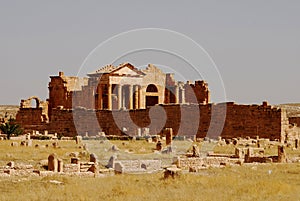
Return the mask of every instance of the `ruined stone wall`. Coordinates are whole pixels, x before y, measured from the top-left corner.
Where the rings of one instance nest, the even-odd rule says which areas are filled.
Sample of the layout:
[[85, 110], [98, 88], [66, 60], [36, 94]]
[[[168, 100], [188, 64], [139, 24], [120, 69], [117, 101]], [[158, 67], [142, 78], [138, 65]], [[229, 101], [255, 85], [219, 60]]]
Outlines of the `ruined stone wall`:
[[61, 134], [65, 136], [76, 136], [76, 128], [74, 124], [72, 110], [68, 109], [62, 109], [64, 110], [57, 109], [53, 109], [52, 112], [52, 117], [51, 122], [47, 125], [47, 129], [49, 132], [50, 133], [55, 134], [53, 133]]
[[39, 124], [43, 123], [42, 110], [42, 108], [20, 108], [20, 109], [16, 116], [16, 121], [20, 123], [25, 125], [30, 124]]
[[[281, 139], [285, 132], [284, 131], [288, 124], [287, 118], [280, 109], [255, 105], [237, 105], [233, 103], [222, 104], [194, 105], [183, 105], [179, 107], [175, 105], [165, 106], [164, 107], [168, 117], [167, 118], [166, 127], [172, 127], [175, 135], [194, 135], [195, 129], [199, 124], [196, 135], [199, 139], [207, 136], [211, 138], [216, 138], [220, 133], [223, 138], [244, 137], [248, 136], [254, 138], [258, 135], [262, 138]], [[224, 128], [220, 123], [225, 117]], [[201, 113], [199, 118], [198, 110]], [[199, 110], [195, 108], [199, 106]]]
[[49, 108], [48, 112], [50, 119], [51, 117], [51, 113], [53, 108], [57, 108], [58, 106], [62, 106], [63, 108], [68, 109], [72, 108], [73, 105], [74, 107], [73, 100], [73, 94], [76, 93], [78, 99], [82, 100], [83, 102], [81, 106], [87, 106], [88, 98], [91, 96], [87, 96], [86, 92], [82, 91], [82, 87], [87, 86], [88, 80], [87, 78], [72, 77], [64, 76], [64, 72], [59, 72], [59, 76], [50, 76], [51, 80], [49, 83], [49, 98], [48, 100], [49, 104], [48, 108]]
[[78, 106], [83, 107], [90, 109], [96, 108], [95, 107], [95, 103], [94, 92], [95, 88], [90, 86], [84, 86], [81, 91], [71, 92], [70, 91], [70, 95], [69, 99], [72, 100], [72, 104], [70, 108], [73, 107], [73, 108]]
[[300, 127], [300, 117], [289, 117], [289, 120], [290, 124], [296, 124], [297, 127]]
[[22, 125], [20, 126], [24, 129], [24, 133], [32, 133], [33, 130], [42, 131], [46, 130], [47, 128], [47, 120], [48, 120], [43, 113], [43, 109], [41, 108], [20, 108], [16, 116], [16, 123]]
[[[152, 108], [149, 115], [149, 109], [134, 110], [128, 111], [111, 111], [101, 110], [97, 111], [84, 109], [64, 110], [54, 110], [51, 123], [49, 125], [49, 130], [66, 135], [76, 135], [76, 132], [83, 136], [87, 131], [89, 135], [95, 135], [102, 130], [108, 135], [121, 135], [125, 133], [128, 135], [137, 135], [137, 128], [149, 127], [149, 134], [159, 134], [162, 128], [173, 128], [174, 135], [182, 135], [191, 136], [196, 135], [199, 139], [207, 136], [211, 138], [216, 138], [220, 133], [223, 138], [245, 137], [248, 136], [254, 138], [258, 135], [262, 138], [270, 138], [271, 140], [280, 139], [285, 135], [285, 130], [288, 125], [288, 121], [282, 110], [269, 106], [247, 105], [237, 105], [233, 103], [222, 104], [192, 105], [162, 105], [166, 115], [166, 123], [160, 109]], [[223, 128], [220, 122], [225, 114], [226, 119]], [[226, 111], [224, 106], [227, 106]]]
[[[168, 74], [166, 81], [165, 96], [165, 98], [164, 103], [167, 104], [172, 103], [176, 103], [176, 96], [175, 98], [176, 91], [176, 87], [178, 87], [178, 97], [179, 103], [185, 102], [186, 103], [204, 104], [208, 104], [210, 101], [210, 94], [207, 83], [203, 81], [194, 81], [196, 82], [192, 83], [189, 81], [185, 84], [178, 82], [178, 85], [180, 85], [180, 87], [176, 85], [176, 83], [170, 75]], [[183, 91], [184, 95], [182, 93]], [[184, 97], [184, 102], [183, 100]]]
[[195, 81], [195, 83], [193, 84], [189, 82], [188, 82], [184, 85], [185, 91], [185, 101], [188, 103], [197, 103], [202, 104], [200, 103], [207, 104], [210, 102], [210, 96], [209, 92], [208, 85], [206, 82], [202, 81]]

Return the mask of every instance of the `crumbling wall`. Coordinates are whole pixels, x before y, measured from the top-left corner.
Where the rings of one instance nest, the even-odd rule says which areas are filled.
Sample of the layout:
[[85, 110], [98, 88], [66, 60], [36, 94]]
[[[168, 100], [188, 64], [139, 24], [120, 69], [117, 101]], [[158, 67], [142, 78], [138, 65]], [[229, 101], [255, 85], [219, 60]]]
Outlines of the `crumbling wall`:
[[178, 90], [178, 103], [185, 103], [204, 104], [208, 104], [210, 101], [210, 93], [208, 88], [208, 84], [204, 81], [196, 81], [193, 83], [189, 81], [185, 84], [181, 82], [176, 82], [171, 74], [167, 74], [165, 93], [165, 99], [164, 103], [168, 104], [169, 103], [176, 103], [176, 90]]
[[77, 134], [76, 128], [73, 119], [73, 114], [71, 109], [61, 109], [57, 108], [52, 110], [52, 115], [50, 123], [47, 125], [47, 129], [49, 132], [50, 133], [55, 133], [60, 134], [66, 136], [76, 136]]
[[191, 82], [187, 82], [184, 86], [185, 92], [185, 101], [189, 103], [195, 103], [204, 104], [208, 104], [210, 101], [210, 93], [208, 88], [208, 84], [204, 81], [195, 81], [195, 82], [193, 85]]
[[[62, 107], [66, 109], [71, 109], [73, 105], [73, 95], [76, 94], [77, 99], [83, 100], [86, 104], [88, 101], [89, 94], [86, 94], [85, 91], [82, 91], [82, 87], [87, 86], [88, 82], [88, 78], [81, 78], [77, 77], [65, 76], [63, 72], [59, 72], [59, 76], [52, 76], [50, 77], [51, 81], [49, 83], [49, 97], [48, 101], [49, 103], [49, 108], [48, 112], [51, 119], [52, 108]], [[83, 104], [82, 104], [82, 106], [87, 106]]]
[[[284, 137], [288, 122], [284, 112], [280, 109], [274, 108], [270, 106], [254, 105], [237, 105], [233, 103], [221, 103], [223, 104], [191, 105], [162, 105], [166, 115], [166, 122], [162, 127], [161, 122], [163, 117], [160, 114], [159, 110], [152, 111], [150, 119], [149, 114], [149, 109], [134, 110], [128, 111], [89, 110], [82, 108], [71, 110], [54, 110], [49, 129], [65, 135], [76, 135], [76, 132], [83, 136], [87, 131], [89, 135], [97, 135], [99, 131], [103, 131], [109, 135], [120, 135], [124, 134], [131, 135], [137, 135], [137, 128], [149, 127], [149, 134], [155, 134], [160, 133], [161, 128], [173, 128], [173, 135], [195, 135], [199, 138], [203, 138], [207, 136], [211, 138], [217, 138], [219, 134], [224, 138], [244, 137], [248, 136], [252, 138], [260, 137], [261, 138], [269, 138], [272, 140], [280, 140]], [[225, 114], [225, 118], [224, 128], [220, 122]], [[214, 115], [212, 120], [212, 110]]]
[[20, 108], [16, 116], [16, 123], [19, 124], [20, 124], [24, 131], [24, 133], [31, 133], [33, 130], [42, 131], [46, 130], [47, 124], [47, 119], [44, 118], [42, 110], [44, 110], [41, 108]]
[[[24, 130], [25, 133], [30, 132], [33, 130], [37, 130], [42, 131], [46, 129], [46, 126], [49, 121], [48, 112], [48, 102], [46, 101], [42, 101], [37, 97], [33, 96], [25, 100], [21, 100], [20, 106], [19, 110], [16, 115], [16, 123], [20, 124]], [[36, 105], [32, 108], [32, 101], [34, 100]]]

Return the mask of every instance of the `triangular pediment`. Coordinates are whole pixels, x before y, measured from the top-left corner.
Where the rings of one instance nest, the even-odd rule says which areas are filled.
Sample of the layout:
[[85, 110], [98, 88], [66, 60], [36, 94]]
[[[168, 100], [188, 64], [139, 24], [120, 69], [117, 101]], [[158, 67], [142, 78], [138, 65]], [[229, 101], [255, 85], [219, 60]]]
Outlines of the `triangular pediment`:
[[119, 75], [128, 76], [137, 76], [146, 75], [141, 71], [139, 70], [129, 63], [124, 63], [122, 64], [118, 65], [120, 66], [107, 65], [94, 72], [88, 74], [88, 76], [97, 76], [100, 74], [105, 74], [116, 75], [121, 76]]
[[139, 75], [137, 72], [127, 67], [122, 67], [118, 69], [111, 73], [114, 74], [123, 75], [127, 75], [134, 76]]
[[132, 65], [128, 63], [123, 63], [125, 64], [121, 64], [117, 69], [113, 70], [110, 74], [115, 75], [119, 75], [132, 76], [136, 76], [143, 75], [143, 73], [139, 70], [137, 69]]

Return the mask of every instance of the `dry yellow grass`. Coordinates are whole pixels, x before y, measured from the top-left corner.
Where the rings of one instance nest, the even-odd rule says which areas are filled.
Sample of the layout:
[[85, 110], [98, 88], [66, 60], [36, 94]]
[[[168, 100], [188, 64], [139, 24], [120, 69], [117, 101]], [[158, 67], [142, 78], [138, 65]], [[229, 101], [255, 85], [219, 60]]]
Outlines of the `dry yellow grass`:
[[[214, 169], [204, 170], [197, 174], [182, 174], [179, 178], [164, 180], [162, 173], [137, 175], [121, 175], [92, 178], [84, 178], [60, 176], [25, 178], [1, 178], [0, 182], [1, 188], [0, 200], [116, 200], [128, 201], [139, 200], [183, 200], [195, 201], [202, 200], [300, 200], [300, 164], [266, 164], [256, 166], [254, 165], [227, 167], [223, 169]], [[56, 184], [50, 183], [50, 180], [55, 180], [63, 182], [63, 184]]]
[[[183, 172], [179, 178], [163, 180], [163, 173], [130, 175], [131, 174], [119, 175], [107, 175], [94, 178], [85, 178], [65, 176], [36, 177], [0, 177], [0, 183], [1, 187], [0, 200], [117, 200], [125, 201], [144, 200], [187, 200], [191, 201], [206, 200], [300, 200], [300, 164], [245, 164], [241, 166], [235, 166], [218, 169], [213, 168], [201, 171], [198, 173], [187, 173]], [[66, 142], [58, 142], [61, 148], [43, 147], [38, 148], [30, 147], [10, 147], [11, 141], [0, 141], [0, 161], [2, 165], [11, 160], [28, 164], [36, 164], [39, 160], [46, 159], [50, 153], [56, 153], [65, 160], [69, 161], [68, 153], [75, 151], [79, 152], [82, 151], [74, 141]], [[112, 144], [116, 144], [120, 149], [125, 150], [131, 149], [136, 150], [142, 146], [146, 150], [147, 156], [151, 155], [149, 152], [156, 146], [142, 141], [132, 142], [127, 142], [115, 141], [111, 144], [103, 145], [109, 149]], [[234, 145], [221, 147], [217, 146], [214, 147], [215, 152], [228, 153], [234, 152]], [[191, 144], [185, 144], [181, 145], [177, 144], [178, 150], [187, 150]], [[91, 146], [95, 151], [101, 143], [98, 141], [92, 141]], [[34, 144], [39, 144], [43, 146], [47, 144], [51, 145], [50, 141], [34, 141]], [[298, 155], [300, 151], [295, 151], [291, 149], [287, 149], [288, 154]], [[63, 184], [56, 184], [49, 182], [53, 180], [59, 181]], [[111, 153], [108, 149], [103, 155], [110, 155]], [[137, 155], [141, 156], [142, 152], [138, 152]], [[275, 146], [270, 152], [276, 150]]]
[[[32, 147], [21, 146], [15, 147], [11, 147], [12, 140], [5, 140], [0, 142], [0, 166], [6, 165], [10, 161], [14, 161], [17, 163], [21, 163], [30, 164], [36, 166], [39, 161], [48, 159], [49, 154], [56, 153], [63, 161], [68, 163], [70, 162], [70, 158], [69, 154], [72, 152], [78, 152], [85, 151], [81, 148], [79, 148], [80, 145], [76, 144], [75, 141], [58, 141], [59, 148], [54, 148], [51, 144], [55, 141], [45, 140], [46, 141], [33, 140], [33, 144]], [[82, 158], [87, 160], [88, 155]], [[39, 146], [37, 149], [35, 146], [37, 143]], [[14, 141], [17, 142], [20, 146], [20, 141]], [[48, 145], [48, 147], [45, 146]]]

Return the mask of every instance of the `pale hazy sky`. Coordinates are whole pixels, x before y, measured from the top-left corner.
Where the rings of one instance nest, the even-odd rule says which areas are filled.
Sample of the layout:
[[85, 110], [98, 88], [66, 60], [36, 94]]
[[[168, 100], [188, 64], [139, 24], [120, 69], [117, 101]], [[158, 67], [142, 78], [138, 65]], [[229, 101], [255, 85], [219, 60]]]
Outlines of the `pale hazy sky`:
[[260, 103], [264, 100], [268, 100], [272, 104], [292, 102], [300, 102], [300, 94], [298, 88], [300, 84], [300, 1], [263, 1], [259, 0], [239, 1], [144, 1], [112, 1], [108, 2], [94, 1], [30, 1], [0, 0], [0, 64], [1, 68], [0, 79], [1, 93], [0, 104], [19, 104], [20, 100], [35, 95], [45, 100], [48, 96], [48, 88], [49, 76], [58, 74], [58, 70], [64, 71], [66, 75], [76, 75], [82, 63], [86, 57], [98, 44], [111, 37], [122, 32], [139, 28], [160, 28], [169, 29], [186, 35], [194, 40], [208, 52], [216, 64], [224, 81], [227, 99], [240, 103]]

